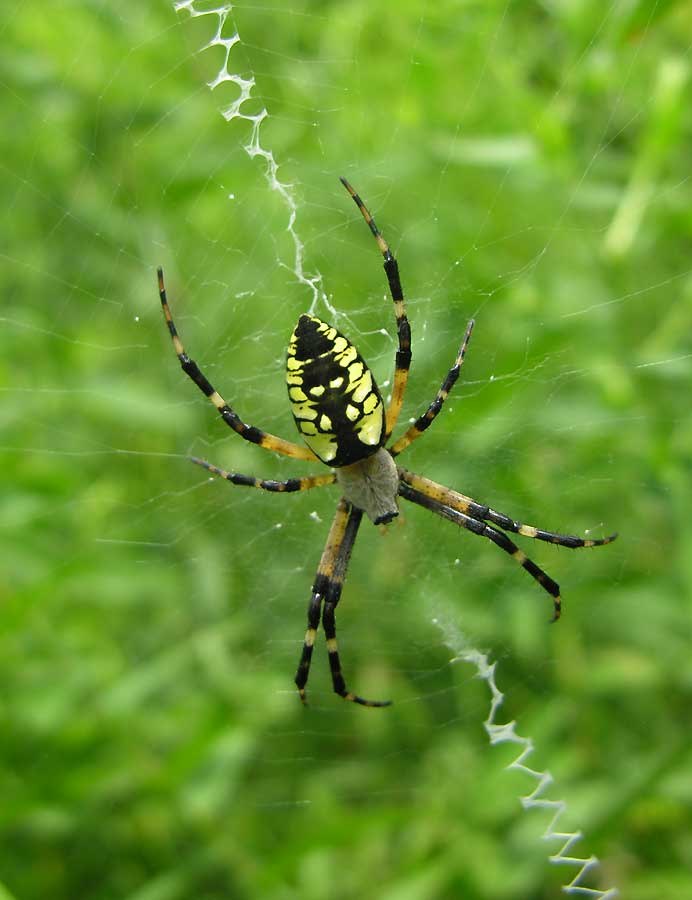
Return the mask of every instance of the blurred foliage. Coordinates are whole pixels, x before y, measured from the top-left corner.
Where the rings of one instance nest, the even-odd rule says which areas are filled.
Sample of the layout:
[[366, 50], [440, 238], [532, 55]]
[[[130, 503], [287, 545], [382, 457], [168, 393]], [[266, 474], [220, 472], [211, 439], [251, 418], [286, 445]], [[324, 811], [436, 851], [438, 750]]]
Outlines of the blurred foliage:
[[539, 545], [527, 549], [564, 587], [565, 619], [548, 628], [549, 600], [503, 553], [414, 508], [382, 538], [364, 524], [339, 612], [342, 658], [350, 684], [365, 695], [393, 697], [392, 709], [366, 712], [333, 698], [320, 642], [305, 710], [292, 689], [309, 589], [334, 504], [334, 491], [275, 498], [208, 481], [183, 458], [193, 451], [240, 471], [284, 478], [301, 468], [234, 439], [178, 369], [158, 309], [153, 271], [160, 262], [187, 346], [246, 419], [290, 437], [293, 429], [282, 385], [283, 352], [291, 326], [313, 297], [296, 278], [287, 209], [243, 148], [251, 129], [218, 115], [238, 94], [232, 83], [207, 90], [224, 59], [221, 47], [198, 52], [214, 33], [215, 17], [176, 16], [170, 4], [7, 4], [0, 61], [2, 218], [2, 540], [0, 668], [0, 898], [175, 900], [182, 898], [346, 898], [508, 900], [557, 897], [567, 871], [546, 861], [559, 847], [540, 840], [549, 818], [523, 812], [517, 798], [535, 787], [484, 734], [490, 699], [469, 666], [450, 665], [446, 636], [431, 621], [439, 613], [498, 660], [505, 715], [536, 742], [531, 766], [550, 769], [570, 810], [563, 823], [586, 833], [576, 851], [601, 857], [596, 884], [618, 886], [629, 900], [675, 900], [692, 894], [691, 559], [692, 216], [689, 5], [681, 2], [401, 3], [322, 2], [276, 8], [247, 3], [225, 27], [241, 31], [228, 70], [257, 80], [249, 111], [270, 110], [260, 135], [294, 189], [306, 271], [323, 276], [317, 309], [353, 336], [383, 382], [393, 359], [392, 321], [376, 249], [335, 176], [346, 173], [362, 193], [399, 257], [414, 330], [414, 366], [405, 416], [424, 409], [452, 360], [468, 317], [478, 319], [461, 384], [434, 428], [408, 454], [406, 465], [549, 529], [622, 533], [615, 546], [574, 554]]

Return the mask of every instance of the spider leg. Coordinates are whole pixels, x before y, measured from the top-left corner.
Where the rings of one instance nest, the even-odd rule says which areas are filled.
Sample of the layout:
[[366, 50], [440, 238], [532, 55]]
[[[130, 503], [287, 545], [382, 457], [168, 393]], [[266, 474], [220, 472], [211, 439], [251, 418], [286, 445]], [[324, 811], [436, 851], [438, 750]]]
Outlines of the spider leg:
[[267, 449], [290, 457], [313, 461], [317, 458], [310, 449], [265, 432], [258, 428], [246, 424], [215, 389], [196, 364], [187, 354], [176, 329], [167, 299], [162, 268], [157, 269], [160, 298], [164, 315], [176, 354], [183, 370], [212, 403], [226, 424], [246, 440]]
[[562, 534], [541, 529], [515, 521], [505, 514], [498, 512], [487, 506], [479, 503], [471, 498], [422, 476], [402, 468], [398, 467], [399, 477], [406, 484], [434, 500], [438, 503], [479, 520], [491, 522], [504, 530], [519, 534], [526, 537], [574, 549], [584, 547], [594, 547], [609, 544], [617, 538], [617, 532], [600, 539], [583, 539], [575, 535]]
[[301, 655], [295, 679], [302, 702], [306, 704], [305, 687], [308, 679], [313, 650], [320, 619], [322, 602], [336, 563], [344, 537], [350, 505], [342, 498], [339, 502], [320, 561], [313, 586], [307, 614], [308, 623]]
[[369, 211], [358, 194], [345, 178], [341, 176], [340, 180], [353, 199], [370, 229], [384, 258], [384, 268], [393, 302], [396, 319], [399, 346], [395, 360], [395, 370], [391, 401], [386, 414], [386, 440], [388, 440], [398, 419], [403, 402], [411, 360], [411, 329], [407, 318], [404, 299], [397, 262], [386, 242], [379, 231]]
[[339, 601], [347, 568], [363, 513], [343, 498], [339, 502], [319, 565], [308, 608], [308, 624], [301, 656], [295, 680], [302, 702], [306, 703], [305, 688], [308, 678], [313, 649], [323, 602], [322, 622], [326, 638], [334, 691], [345, 699], [368, 707], [378, 707], [390, 705], [390, 701], [371, 701], [354, 694], [347, 689], [342, 673], [336, 638], [336, 630], [334, 610]]
[[404, 450], [430, 426], [441, 410], [448, 395], [458, 379], [468, 345], [474, 325], [474, 320], [470, 320], [467, 326], [466, 331], [454, 363], [440, 387], [435, 397], [424, 414], [419, 417], [410, 427], [389, 449], [389, 453], [394, 457]]
[[559, 620], [561, 613], [561, 601], [559, 585], [528, 557], [502, 532], [480, 520], [457, 510], [444, 505], [437, 500], [416, 490], [403, 481], [400, 486], [400, 496], [476, 534], [486, 537], [507, 553], [535, 579], [553, 599], [554, 614], [551, 621]]
[[288, 479], [284, 481], [266, 480], [233, 472], [229, 472], [203, 459], [195, 457], [188, 457], [191, 462], [205, 469], [211, 473], [236, 485], [252, 487], [272, 492], [297, 492], [334, 483], [336, 479], [335, 473], [323, 475], [309, 476]]

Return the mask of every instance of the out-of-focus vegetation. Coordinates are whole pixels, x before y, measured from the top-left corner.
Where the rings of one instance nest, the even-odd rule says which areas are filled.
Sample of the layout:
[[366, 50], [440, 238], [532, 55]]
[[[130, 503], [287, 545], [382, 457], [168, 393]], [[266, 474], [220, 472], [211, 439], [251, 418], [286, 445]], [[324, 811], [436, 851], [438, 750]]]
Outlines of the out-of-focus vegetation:
[[414, 508], [384, 536], [364, 524], [339, 612], [341, 648], [349, 683], [362, 694], [395, 699], [388, 710], [355, 709], [333, 697], [321, 641], [310, 683], [311, 707], [302, 709], [292, 688], [310, 587], [335, 501], [334, 491], [276, 497], [208, 481], [183, 458], [190, 451], [242, 472], [283, 478], [317, 467], [272, 457], [232, 436], [178, 368], [158, 309], [154, 266], [164, 264], [172, 304], [187, 346], [246, 419], [289, 437], [294, 435], [281, 375], [286, 337], [313, 295], [296, 277], [286, 206], [265, 184], [262, 159], [248, 156], [249, 125], [217, 114], [238, 96], [233, 84], [205, 88], [224, 61], [221, 47], [197, 52], [215, 33], [215, 16], [192, 19], [161, 4], [9, 4], [2, 30], [0, 127], [2, 200], [0, 685], [0, 896], [17, 900], [177, 900], [263, 897], [506, 900], [557, 897], [569, 870], [546, 862], [559, 845], [540, 842], [549, 819], [519, 806], [532, 781], [502, 768], [512, 756], [487, 742], [488, 695], [469, 666], [451, 665], [439, 616], [498, 659], [505, 715], [537, 744], [530, 765], [551, 770], [570, 809], [563, 823], [587, 835], [575, 850], [602, 858], [595, 884], [619, 886], [628, 900], [675, 900], [692, 895], [691, 415], [692, 353], [690, 15], [685, 3], [397, 3], [352, 2], [239, 8], [228, 70], [257, 80], [247, 112], [270, 111], [259, 132], [294, 191], [306, 273], [320, 272], [326, 298], [314, 307], [354, 337], [382, 383], [391, 376], [394, 328], [377, 250], [336, 176], [346, 173], [367, 200], [400, 260], [414, 333], [414, 364], [405, 418], [424, 410], [452, 360], [469, 316], [478, 322], [461, 381], [443, 416], [407, 456], [405, 464], [544, 528], [622, 534], [613, 547], [579, 552], [521, 544], [563, 586], [565, 618], [549, 628], [550, 599], [498, 549]]

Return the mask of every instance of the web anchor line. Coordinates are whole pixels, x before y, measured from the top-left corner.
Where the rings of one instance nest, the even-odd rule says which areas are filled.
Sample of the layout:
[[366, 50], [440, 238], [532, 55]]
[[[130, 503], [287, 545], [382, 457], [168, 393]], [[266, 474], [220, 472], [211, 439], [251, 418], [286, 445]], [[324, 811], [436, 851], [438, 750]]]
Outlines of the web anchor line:
[[327, 296], [323, 290], [321, 273], [309, 274], [304, 270], [304, 246], [295, 227], [298, 208], [291, 186], [278, 179], [278, 165], [272, 151], [262, 145], [260, 135], [262, 122], [270, 115], [265, 106], [258, 112], [253, 114], [243, 110], [244, 105], [253, 99], [252, 92], [256, 85], [254, 77], [245, 78], [228, 70], [232, 48], [242, 41], [237, 30], [229, 37], [223, 36], [227, 20], [233, 9], [232, 3], [222, 3], [211, 9], [197, 9], [195, 0], [174, 0], [173, 7], [176, 12], [186, 12], [192, 17], [215, 16], [217, 20], [215, 34], [207, 44], [200, 48], [199, 53], [220, 46], [223, 50], [223, 59], [217, 74], [207, 85], [213, 91], [223, 84], [231, 84], [238, 90], [238, 96], [230, 105], [220, 110], [222, 116], [228, 122], [239, 119], [250, 124], [251, 129], [250, 138], [242, 147], [251, 159], [260, 158], [265, 162], [265, 177], [270, 189], [278, 193], [288, 211], [288, 221], [286, 229], [292, 240], [294, 251], [292, 266], [286, 266], [300, 283], [306, 286], [312, 294], [311, 312], [319, 299], [332, 311]]
[[445, 620], [444, 624], [439, 618], [433, 620], [443, 633], [445, 642], [454, 654], [451, 663], [468, 662], [476, 668], [478, 678], [486, 682], [491, 696], [489, 715], [483, 724], [492, 746], [504, 743], [516, 744], [520, 749], [519, 755], [505, 768], [522, 772], [536, 781], [536, 786], [529, 794], [519, 797], [523, 810], [538, 809], [553, 811], [553, 815], [541, 839], [547, 841], [563, 842], [558, 851], [548, 856], [549, 862], [555, 865], [570, 866], [577, 870], [571, 881], [562, 885], [562, 891], [566, 894], [591, 900], [613, 900], [620, 895], [616, 887], [601, 890], [584, 886], [582, 882], [601, 864], [595, 855], [584, 857], [573, 854], [573, 848], [584, 836], [580, 830], [572, 832], [558, 829], [558, 822], [568, 808], [566, 801], [550, 799], [544, 795], [555, 782], [549, 771], [539, 771], [528, 766], [526, 762], [535, 749], [532, 739], [518, 734], [515, 720], [499, 724], [496, 719], [505, 696], [497, 686], [496, 675], [496, 662], [490, 662], [488, 655], [468, 646], [460, 633]]

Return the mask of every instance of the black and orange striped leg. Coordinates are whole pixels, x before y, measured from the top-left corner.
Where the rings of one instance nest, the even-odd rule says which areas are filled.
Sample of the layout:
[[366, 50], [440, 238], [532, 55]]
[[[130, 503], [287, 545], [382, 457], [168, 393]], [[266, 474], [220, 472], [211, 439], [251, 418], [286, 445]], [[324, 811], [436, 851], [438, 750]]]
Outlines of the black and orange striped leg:
[[395, 371], [390, 404], [386, 416], [386, 440], [391, 434], [399, 416], [403, 402], [411, 361], [411, 330], [407, 317], [397, 261], [383, 237], [369, 211], [356, 191], [345, 178], [341, 176], [340, 180], [353, 199], [371, 231], [384, 258], [384, 268], [393, 302], [396, 320], [398, 339], [398, 348], [395, 360]]
[[489, 539], [509, 555], [531, 575], [552, 598], [554, 611], [552, 621], [559, 619], [561, 614], [561, 601], [559, 585], [528, 557], [502, 532], [480, 520], [443, 504], [403, 482], [400, 485], [400, 496], [474, 533]]
[[308, 609], [308, 624], [301, 657], [295, 679], [302, 701], [306, 702], [305, 688], [308, 677], [323, 602], [322, 622], [326, 638], [334, 691], [345, 699], [369, 707], [389, 706], [390, 701], [371, 701], [354, 694], [347, 689], [342, 673], [336, 637], [336, 628], [334, 610], [339, 601], [347, 568], [362, 516], [362, 511], [353, 507], [343, 497], [339, 503], [327, 540], [317, 572]]
[[334, 483], [337, 475], [330, 473], [325, 475], [309, 476], [288, 479], [283, 481], [261, 479], [254, 477], [225, 470], [203, 459], [195, 457], [188, 457], [191, 462], [205, 469], [211, 473], [236, 485], [257, 488], [271, 492], [298, 492]]
[[336, 562], [344, 537], [350, 509], [350, 504], [342, 497], [338, 504], [322, 554], [313, 586], [307, 614], [308, 622], [301, 656], [295, 678], [295, 683], [298, 689], [302, 702], [306, 703], [305, 688], [308, 680], [313, 651], [320, 619], [321, 608]]
[[333, 574], [327, 587], [322, 614], [322, 623], [326, 640], [333, 686], [334, 691], [345, 699], [367, 707], [383, 707], [391, 705], [391, 701], [375, 701], [366, 699], [348, 690], [342, 673], [336, 635], [335, 609], [339, 601], [350, 557], [363, 514], [361, 510], [355, 507], [351, 507], [342, 545], [335, 565]]
[[402, 481], [440, 504], [451, 508], [480, 520], [491, 522], [504, 530], [526, 537], [574, 549], [602, 546], [610, 543], [617, 538], [617, 533], [598, 539], [584, 539], [575, 535], [565, 534], [544, 530], [514, 520], [508, 516], [476, 501], [469, 497], [435, 482], [425, 477], [398, 467], [399, 476]]
[[163, 312], [172, 341], [182, 369], [212, 403], [226, 424], [244, 439], [267, 449], [290, 457], [307, 460], [316, 460], [317, 458], [309, 448], [285, 440], [243, 422], [238, 415], [215, 389], [193, 360], [187, 355], [176, 328], [167, 299], [162, 268], [158, 268], [157, 273], [160, 298]]
[[308, 680], [316, 636], [319, 625], [322, 601], [323, 597], [322, 593], [313, 591], [308, 605], [307, 620], [307, 628], [300, 660], [294, 681], [298, 689], [302, 703], [307, 706], [307, 701], [305, 688]]
[[435, 397], [424, 414], [420, 416], [400, 438], [389, 448], [389, 452], [393, 457], [398, 455], [405, 449], [430, 426], [441, 410], [449, 394], [459, 377], [460, 371], [464, 361], [466, 351], [474, 325], [474, 320], [470, 320], [467, 326], [466, 331], [454, 363], [440, 387]]

